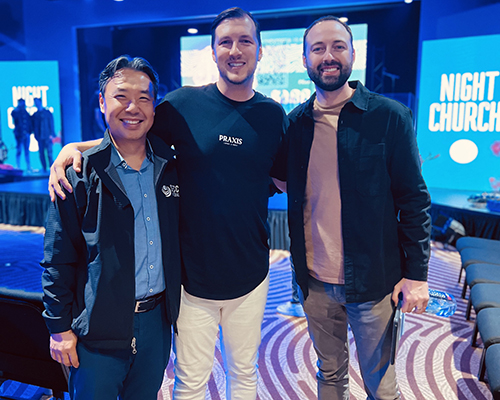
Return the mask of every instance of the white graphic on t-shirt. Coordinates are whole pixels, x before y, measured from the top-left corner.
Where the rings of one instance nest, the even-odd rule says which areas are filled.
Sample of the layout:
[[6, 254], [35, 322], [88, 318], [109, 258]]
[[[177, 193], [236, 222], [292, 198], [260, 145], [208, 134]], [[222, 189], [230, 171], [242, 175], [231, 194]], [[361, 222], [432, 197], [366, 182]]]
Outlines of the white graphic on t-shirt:
[[242, 145], [244, 139], [240, 138], [223, 135], [219, 135], [219, 142], [221, 142], [226, 145], [237, 146]]

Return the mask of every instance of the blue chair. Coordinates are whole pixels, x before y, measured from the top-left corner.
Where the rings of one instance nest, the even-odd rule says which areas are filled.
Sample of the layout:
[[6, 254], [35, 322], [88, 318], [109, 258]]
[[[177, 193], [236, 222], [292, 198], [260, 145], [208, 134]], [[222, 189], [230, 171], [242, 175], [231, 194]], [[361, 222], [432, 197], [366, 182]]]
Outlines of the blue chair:
[[467, 237], [462, 237], [458, 239], [455, 246], [458, 251], [460, 251], [468, 247], [474, 248], [495, 250], [500, 253], [500, 240], [489, 239], [476, 237], [472, 237], [466, 236]]
[[467, 267], [466, 272], [466, 276], [462, 292], [462, 298], [464, 298], [468, 287], [472, 288], [475, 284], [480, 283], [500, 283], [500, 265], [492, 264], [472, 264]]
[[460, 270], [458, 282], [460, 282], [462, 274], [462, 271], [466, 270], [469, 265], [482, 263], [487, 264], [493, 264], [500, 265], [500, 259], [499, 252], [494, 249], [484, 248], [480, 248], [466, 247], [461, 250], [460, 253], [462, 264], [462, 266]]
[[488, 381], [494, 400], [500, 400], [500, 344], [493, 344], [487, 349], [485, 359], [485, 363], [488, 377]]
[[492, 345], [500, 343], [500, 308], [485, 308], [478, 312], [472, 338], [471, 345], [476, 348], [477, 342], [477, 335], [480, 334], [484, 347], [480, 363], [479, 376], [479, 381], [484, 381], [486, 368], [485, 361], [485, 355], [488, 348]]
[[471, 312], [473, 306], [477, 316], [477, 314], [483, 309], [488, 308], [500, 308], [500, 284], [492, 283], [478, 283], [471, 288], [470, 293], [469, 300], [466, 311], [466, 319], [469, 320]]

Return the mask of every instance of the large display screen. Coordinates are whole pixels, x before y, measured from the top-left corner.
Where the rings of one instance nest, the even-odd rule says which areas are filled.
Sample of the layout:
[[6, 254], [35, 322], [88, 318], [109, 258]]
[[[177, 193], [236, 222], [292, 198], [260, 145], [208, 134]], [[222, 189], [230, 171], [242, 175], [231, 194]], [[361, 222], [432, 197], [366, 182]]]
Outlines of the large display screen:
[[480, 191], [500, 190], [500, 51], [500, 35], [448, 39], [423, 42], [417, 133], [419, 148], [423, 161], [423, 175], [429, 187]]
[[[254, 89], [272, 98], [283, 105], [286, 112], [291, 111], [295, 106], [308, 99], [314, 91], [314, 86], [307, 74], [302, 62], [302, 40], [305, 29], [287, 29], [283, 30], [262, 31], [261, 36], [262, 40], [263, 54], [262, 58], [258, 65], [254, 82]], [[201, 86], [218, 80], [218, 71], [212, 58], [211, 39], [209, 35], [181, 37], [181, 79], [182, 85]], [[356, 58], [350, 80], [358, 80], [365, 84], [367, 44], [367, 24], [362, 24], [350, 25], [353, 35]]]
[[[0, 62], [0, 99], [0, 140], [3, 144], [2, 159], [6, 148], [8, 156], [3, 160], [3, 164], [16, 166], [16, 140], [13, 132], [14, 124], [11, 115], [12, 110], [17, 106], [19, 98], [25, 99], [26, 108], [31, 116], [37, 110], [34, 103], [35, 96], [41, 98], [42, 105], [47, 108], [53, 113], [56, 138], [54, 139], [53, 154], [57, 155], [60, 149], [61, 137], [61, 118], [58, 63], [54, 61], [13, 61], [11, 62]], [[41, 164], [38, 154], [38, 145], [32, 132], [30, 143], [30, 158], [31, 168], [35, 170], [41, 169]], [[27, 169], [25, 162], [24, 154], [21, 155], [19, 168], [23, 170]]]

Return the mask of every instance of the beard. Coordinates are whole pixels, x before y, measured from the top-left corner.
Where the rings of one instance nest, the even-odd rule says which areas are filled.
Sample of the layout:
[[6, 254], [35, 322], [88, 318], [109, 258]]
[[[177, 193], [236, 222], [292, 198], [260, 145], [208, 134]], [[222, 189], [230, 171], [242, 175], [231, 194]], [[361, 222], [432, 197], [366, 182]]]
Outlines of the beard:
[[[325, 91], [334, 91], [342, 87], [346, 83], [350, 76], [352, 71], [352, 65], [343, 65], [336, 62], [330, 63], [322, 63], [316, 68], [311, 67], [306, 63], [306, 67], [309, 78], [313, 81], [316, 86]], [[323, 76], [321, 73], [321, 68], [325, 66], [337, 66], [339, 69], [339, 76]]]

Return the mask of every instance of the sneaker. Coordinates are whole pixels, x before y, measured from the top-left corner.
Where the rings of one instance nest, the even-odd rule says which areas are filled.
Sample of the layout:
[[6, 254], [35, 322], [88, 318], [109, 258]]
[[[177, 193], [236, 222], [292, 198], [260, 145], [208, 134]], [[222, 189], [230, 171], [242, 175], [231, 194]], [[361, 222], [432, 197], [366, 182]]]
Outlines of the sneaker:
[[290, 301], [277, 307], [277, 312], [283, 315], [297, 317], [305, 317], [305, 314], [302, 305], [299, 303], [295, 303]]

